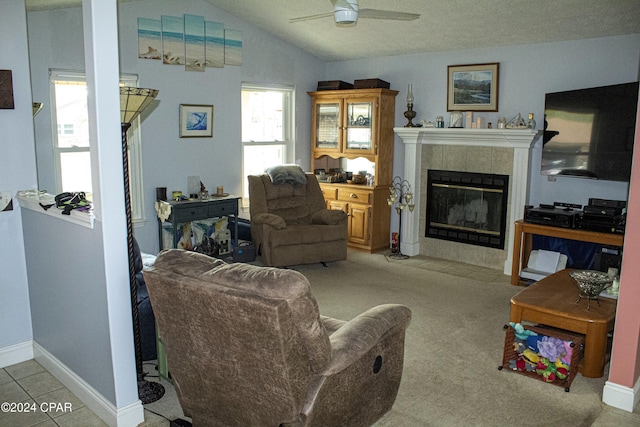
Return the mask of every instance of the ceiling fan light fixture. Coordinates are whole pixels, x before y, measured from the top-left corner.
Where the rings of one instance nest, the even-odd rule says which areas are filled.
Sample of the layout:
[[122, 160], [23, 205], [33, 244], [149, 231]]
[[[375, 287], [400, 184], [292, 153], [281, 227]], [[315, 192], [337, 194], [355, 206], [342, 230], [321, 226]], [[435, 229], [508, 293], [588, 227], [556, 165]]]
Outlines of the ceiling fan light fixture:
[[358, 16], [358, 12], [351, 10], [336, 10], [334, 16], [335, 14], [335, 22], [338, 24], [352, 24], [357, 22]]
[[346, 0], [348, 8], [338, 4], [334, 5], [334, 16], [336, 24], [353, 24], [357, 22], [358, 18], [359, 5], [357, 0]]

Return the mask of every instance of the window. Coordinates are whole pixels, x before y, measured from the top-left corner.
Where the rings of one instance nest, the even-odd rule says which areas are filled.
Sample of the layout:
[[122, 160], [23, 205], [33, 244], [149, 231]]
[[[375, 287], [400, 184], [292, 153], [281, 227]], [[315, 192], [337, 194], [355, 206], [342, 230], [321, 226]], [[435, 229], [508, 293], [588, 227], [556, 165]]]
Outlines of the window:
[[243, 84], [241, 94], [242, 126], [243, 162], [243, 205], [248, 207], [248, 184], [246, 176], [260, 174], [268, 167], [279, 164], [293, 163], [294, 155], [294, 109], [293, 105], [294, 91], [292, 87]]
[[72, 124], [58, 124], [58, 135], [73, 135], [74, 133], [74, 125]]
[[[82, 191], [86, 193], [88, 199], [92, 199], [92, 187], [88, 120], [86, 76], [83, 72], [55, 70], [50, 70], [50, 87], [52, 122], [56, 130], [53, 135], [54, 164], [56, 193]], [[128, 132], [131, 198], [132, 206], [132, 215], [134, 222], [144, 220], [142, 196], [141, 165], [141, 152], [139, 118], [134, 121]], [[122, 75], [120, 84], [126, 86], [137, 86], [137, 77], [130, 75]]]

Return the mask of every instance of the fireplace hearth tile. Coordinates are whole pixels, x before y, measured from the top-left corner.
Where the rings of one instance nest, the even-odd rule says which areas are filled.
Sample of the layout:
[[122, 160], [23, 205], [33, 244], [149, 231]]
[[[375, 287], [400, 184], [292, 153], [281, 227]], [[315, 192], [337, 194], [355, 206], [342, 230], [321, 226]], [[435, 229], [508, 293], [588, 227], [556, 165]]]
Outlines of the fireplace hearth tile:
[[466, 151], [467, 147], [457, 146], [446, 146], [443, 150], [443, 170], [464, 171], [467, 165], [467, 160]]
[[426, 177], [426, 172], [429, 168], [434, 169], [444, 169], [444, 147], [437, 145], [427, 145], [423, 147], [421, 158], [421, 171]]
[[506, 175], [511, 175], [513, 166], [514, 156], [513, 149], [507, 148], [492, 147], [491, 152], [492, 164], [491, 173]]
[[467, 147], [466, 154], [466, 164], [463, 170], [468, 172], [485, 173], [492, 173], [492, 151], [482, 147]]

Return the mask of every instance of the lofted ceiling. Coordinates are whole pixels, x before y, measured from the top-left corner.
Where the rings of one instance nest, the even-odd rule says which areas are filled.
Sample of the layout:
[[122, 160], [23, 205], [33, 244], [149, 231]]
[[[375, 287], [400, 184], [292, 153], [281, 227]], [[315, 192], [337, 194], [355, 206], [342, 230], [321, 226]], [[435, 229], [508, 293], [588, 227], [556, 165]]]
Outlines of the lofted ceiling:
[[[398, 21], [374, 19], [360, 19], [355, 26], [338, 27], [330, 17], [291, 23], [290, 19], [333, 11], [331, 0], [202, 0], [301, 48], [325, 61], [442, 51], [573, 40], [640, 33], [640, 0], [359, 0], [360, 9], [378, 9], [421, 14], [420, 18], [413, 21]], [[58, 7], [79, 6], [82, 0], [25, 0], [30, 10]]]

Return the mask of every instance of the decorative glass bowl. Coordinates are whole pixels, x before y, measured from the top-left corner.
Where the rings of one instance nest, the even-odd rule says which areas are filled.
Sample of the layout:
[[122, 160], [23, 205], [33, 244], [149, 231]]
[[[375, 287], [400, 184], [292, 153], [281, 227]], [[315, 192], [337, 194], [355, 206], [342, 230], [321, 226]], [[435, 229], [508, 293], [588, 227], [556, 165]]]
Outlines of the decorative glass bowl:
[[580, 289], [580, 297], [576, 303], [577, 303], [583, 298], [588, 298], [589, 302], [588, 303], [587, 309], [590, 309], [590, 300], [597, 300], [600, 293], [612, 284], [614, 278], [605, 273], [600, 271], [590, 270], [577, 270], [569, 273], [570, 277], [574, 280]]

